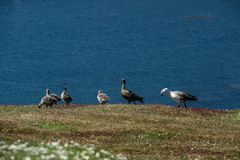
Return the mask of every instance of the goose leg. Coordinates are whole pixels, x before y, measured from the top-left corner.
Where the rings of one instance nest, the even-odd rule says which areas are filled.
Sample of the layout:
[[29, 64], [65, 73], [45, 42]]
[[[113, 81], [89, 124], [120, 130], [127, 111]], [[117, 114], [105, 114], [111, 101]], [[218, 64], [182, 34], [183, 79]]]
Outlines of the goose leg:
[[184, 105], [186, 109], [187, 107], [186, 103], [185, 102]]
[[128, 101], [129, 105], [131, 102], [132, 101]]
[[177, 107], [180, 108], [180, 104], [179, 102]]
[[134, 101], [135, 106], [136, 104], [136, 102]]

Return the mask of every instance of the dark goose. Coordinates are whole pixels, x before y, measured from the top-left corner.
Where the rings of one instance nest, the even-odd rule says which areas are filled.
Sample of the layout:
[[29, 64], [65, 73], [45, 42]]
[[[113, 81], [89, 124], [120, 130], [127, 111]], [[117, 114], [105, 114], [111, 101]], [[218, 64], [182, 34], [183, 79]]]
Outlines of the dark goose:
[[67, 93], [67, 87], [64, 87], [64, 89], [62, 93], [61, 92], [61, 97], [65, 102], [66, 106], [67, 105], [71, 104], [69, 103], [72, 102], [73, 98], [69, 95]]
[[137, 103], [134, 101], [141, 101], [139, 102], [144, 103], [143, 101], [143, 97], [141, 97], [134, 93], [133, 91], [126, 89], [126, 80], [124, 79], [123, 78], [122, 83], [121, 94], [123, 98], [127, 100], [129, 104], [133, 101], [135, 105]]

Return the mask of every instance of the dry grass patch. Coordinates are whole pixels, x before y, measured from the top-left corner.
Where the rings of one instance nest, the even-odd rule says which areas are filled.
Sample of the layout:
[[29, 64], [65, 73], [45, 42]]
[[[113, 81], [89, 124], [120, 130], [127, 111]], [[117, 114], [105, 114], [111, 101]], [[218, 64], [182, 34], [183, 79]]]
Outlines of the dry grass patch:
[[240, 111], [236, 110], [232, 111], [197, 109], [180, 109], [158, 105], [115, 105], [97, 106], [91, 105], [79, 106], [75, 105], [70, 107], [59, 106], [49, 109], [43, 108], [39, 109], [35, 106], [12, 107], [4, 106], [0, 106], [0, 137], [9, 140], [23, 139], [22, 140], [38, 142], [52, 140], [60, 140], [64, 142], [68, 142], [72, 140], [81, 144], [92, 144], [117, 154], [122, 153], [130, 159], [146, 160], [147, 159], [224, 159], [240, 159]]

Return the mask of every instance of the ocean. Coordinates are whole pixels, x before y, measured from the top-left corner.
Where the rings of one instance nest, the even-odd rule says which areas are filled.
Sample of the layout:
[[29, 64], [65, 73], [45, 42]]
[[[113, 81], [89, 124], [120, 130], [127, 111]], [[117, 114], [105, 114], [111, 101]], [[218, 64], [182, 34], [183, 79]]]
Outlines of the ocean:
[[69, 92], [73, 98], [75, 104], [98, 104], [96, 96], [99, 89], [105, 91], [111, 98], [110, 104], [127, 103], [120, 95], [121, 81], [124, 77], [127, 81], [127, 88], [144, 97], [145, 104], [157, 104], [176, 105], [173, 101], [160, 95], [160, 90], [167, 87], [171, 90], [180, 90], [185, 91], [198, 97], [199, 101], [187, 103], [193, 108], [240, 109], [240, 0], [234, 0], [173, 0], [169, 1], [165, 0], [71, 0], [0, 0], [0, 104], [18, 105], [31, 104], [38, 104], [41, 98], [45, 93], [46, 88], [55, 93], [60, 94], [65, 84], [68, 88]]

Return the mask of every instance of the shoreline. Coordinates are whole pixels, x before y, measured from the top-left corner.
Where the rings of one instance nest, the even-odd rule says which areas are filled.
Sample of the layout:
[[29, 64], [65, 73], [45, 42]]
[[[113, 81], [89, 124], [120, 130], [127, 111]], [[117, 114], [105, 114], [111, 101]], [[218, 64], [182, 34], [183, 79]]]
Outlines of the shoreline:
[[[108, 106], [137, 106], [154, 107], [166, 107], [179, 109], [183, 109], [195, 111], [200, 111], [205, 110], [218, 112], [225, 112], [229, 111], [240, 110], [240, 108], [229, 109], [213, 108], [208, 108], [194, 107], [188, 106], [187, 108], [183, 107], [179, 107], [179, 108], [175, 106], [162, 104], [135, 104], [137, 105], [131, 104], [107, 104], [103, 105], [97, 104], [71, 104], [67, 106], [67, 105], [62, 104], [59, 104], [55, 105], [51, 108], [58, 107], [65, 107], [69, 108], [80, 107], [103, 107], [107, 105]], [[36, 106], [37, 108], [37, 104], [23, 104], [19, 105], [11, 104], [0, 104], [0, 108], [2, 106], [16, 107], [31, 106]], [[40, 107], [43, 108], [45, 108], [45, 106]]]

